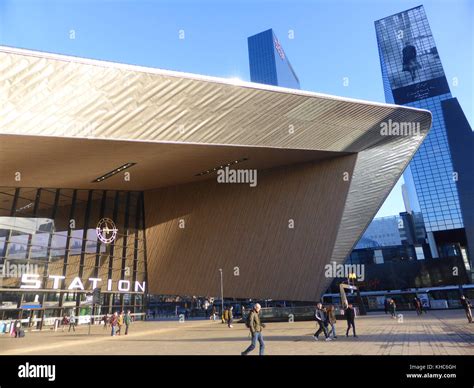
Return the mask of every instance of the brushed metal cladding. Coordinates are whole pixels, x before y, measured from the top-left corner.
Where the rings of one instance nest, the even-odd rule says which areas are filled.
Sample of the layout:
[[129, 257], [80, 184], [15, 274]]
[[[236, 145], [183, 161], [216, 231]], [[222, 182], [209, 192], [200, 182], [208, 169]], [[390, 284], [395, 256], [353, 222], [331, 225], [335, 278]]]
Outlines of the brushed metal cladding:
[[116, 139], [257, 146], [282, 148], [358, 152], [379, 140], [377, 128], [380, 122], [395, 114], [404, 122], [419, 121], [427, 112], [410, 108], [346, 99], [306, 92], [242, 82], [234, 85], [228, 80], [113, 63], [11, 48], [0, 46], [0, 133]]
[[[258, 174], [258, 186], [223, 184], [211, 180], [146, 191], [145, 198], [148, 274], [149, 290], [157, 294], [200, 295], [219, 295], [218, 267], [223, 269], [225, 285], [224, 292], [228, 297], [285, 299], [292, 300], [316, 300], [324, 290], [324, 281], [316, 276], [321, 268], [327, 263], [333, 250], [344, 205], [350, 185], [341, 178], [346, 170], [351, 174], [356, 160], [356, 153], [346, 156], [265, 170]], [[235, 267], [239, 267], [239, 275], [234, 277]], [[289, 227], [290, 219], [294, 224], [294, 228]]]

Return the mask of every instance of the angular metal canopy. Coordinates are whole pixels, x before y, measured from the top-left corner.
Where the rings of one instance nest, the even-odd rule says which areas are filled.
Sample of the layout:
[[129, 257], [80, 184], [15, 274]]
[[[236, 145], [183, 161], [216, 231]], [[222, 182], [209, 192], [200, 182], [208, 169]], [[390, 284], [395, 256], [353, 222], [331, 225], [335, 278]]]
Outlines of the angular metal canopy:
[[[349, 185], [340, 206], [341, 214], [332, 221], [337, 232], [331, 239], [331, 254], [318, 259], [317, 287], [306, 278], [299, 282], [298, 276], [282, 292], [270, 281], [265, 287], [256, 285], [249, 279], [248, 290], [238, 294], [237, 284], [233, 297], [268, 297], [292, 299], [313, 299], [322, 293], [329, 282], [323, 275], [323, 264], [329, 261], [342, 262], [374, 216], [427, 134], [431, 124], [430, 111], [349, 99], [302, 91], [196, 75], [5, 47], [0, 47], [0, 186], [150, 190], [178, 185], [197, 183], [215, 178], [213, 174], [197, 175], [202, 172], [236, 160], [245, 160], [237, 167], [269, 171], [277, 167], [292, 165], [296, 171], [306, 165], [350, 157]], [[174, 289], [161, 288], [158, 280], [152, 291], [158, 293], [170, 292], [200, 295], [214, 292], [213, 278], [201, 279], [192, 286], [177, 285]], [[128, 162], [137, 163], [129, 169], [133, 178], [126, 184], [118, 175], [98, 183], [91, 183], [96, 178]], [[160, 248], [153, 245], [148, 256], [155, 264], [156, 277], [167, 268], [158, 264], [177, 265], [175, 273], [188, 271], [185, 263], [170, 264], [160, 259]], [[403, 134], [383, 134], [380, 126], [395, 124], [417, 130]], [[151, 214], [148, 227], [152, 229], [162, 222]], [[307, 270], [296, 266], [292, 269], [296, 276]], [[303, 198], [300, 206], [311, 208], [312, 204]], [[22, 182], [16, 181], [14, 173], [22, 172]], [[321, 196], [334, 194], [322, 189]], [[263, 269], [255, 263], [253, 270]], [[198, 262], [207, 257], [195, 257]], [[319, 170], [313, 174], [327, 174]], [[273, 263], [271, 256], [266, 265]]]

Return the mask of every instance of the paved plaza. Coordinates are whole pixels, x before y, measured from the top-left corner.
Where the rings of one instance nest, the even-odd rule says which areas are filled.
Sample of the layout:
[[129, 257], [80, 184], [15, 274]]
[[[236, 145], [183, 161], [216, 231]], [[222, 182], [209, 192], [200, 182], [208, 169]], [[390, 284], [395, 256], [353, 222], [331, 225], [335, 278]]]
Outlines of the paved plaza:
[[[358, 338], [345, 337], [346, 321], [337, 321], [338, 339], [331, 342], [320, 341], [316, 343], [312, 337], [316, 326], [314, 322], [294, 322], [268, 323], [264, 333], [266, 345], [266, 354], [271, 355], [474, 355], [474, 324], [468, 324], [462, 309], [452, 311], [431, 311], [421, 317], [412, 312], [403, 313], [403, 322], [399, 322], [384, 314], [371, 314], [357, 319], [356, 323]], [[208, 355], [237, 355], [249, 345], [248, 329], [242, 324], [237, 323], [231, 329], [217, 321], [198, 320], [181, 323], [174, 321], [164, 321], [137, 322], [132, 325], [129, 336], [110, 337], [110, 331], [100, 326], [93, 327], [89, 336], [87, 326], [80, 326], [75, 333], [49, 330], [28, 333], [25, 338], [17, 339], [4, 335], [0, 336], [0, 355]]]

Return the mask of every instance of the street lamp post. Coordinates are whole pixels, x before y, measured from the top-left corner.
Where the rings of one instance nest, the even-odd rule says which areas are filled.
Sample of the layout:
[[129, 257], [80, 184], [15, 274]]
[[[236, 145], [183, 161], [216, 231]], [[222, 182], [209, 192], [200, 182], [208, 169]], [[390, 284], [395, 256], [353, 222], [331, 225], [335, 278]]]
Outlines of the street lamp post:
[[220, 279], [221, 297], [221, 320], [224, 313], [224, 303], [223, 286], [223, 272], [221, 268], [219, 269], [220, 275]]
[[[366, 312], [361, 295], [359, 287], [356, 286], [356, 281], [357, 277], [355, 273], [351, 273], [350, 275], [349, 273], [349, 279], [352, 279], [352, 286], [356, 287], [356, 292], [359, 305], [359, 309], [360, 315], [366, 315]], [[354, 290], [351, 290], [351, 294], [353, 291]]]

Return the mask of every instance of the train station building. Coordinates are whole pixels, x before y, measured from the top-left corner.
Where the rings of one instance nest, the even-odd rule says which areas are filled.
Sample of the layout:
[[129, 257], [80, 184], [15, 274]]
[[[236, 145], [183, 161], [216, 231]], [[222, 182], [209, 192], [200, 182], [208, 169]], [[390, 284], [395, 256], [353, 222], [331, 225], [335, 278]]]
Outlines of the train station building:
[[224, 297], [278, 299], [311, 301], [319, 299], [333, 280], [324, 276], [326, 263], [343, 263], [423, 141], [431, 126], [431, 112], [420, 109], [348, 99], [292, 89], [5, 47], [0, 49], [0, 321], [35, 309], [45, 317], [61, 316], [65, 310], [88, 308], [92, 289], [101, 289], [101, 313], [117, 308], [144, 311], [146, 294], [163, 294], [204, 296], [220, 294], [219, 269], [225, 280]]

